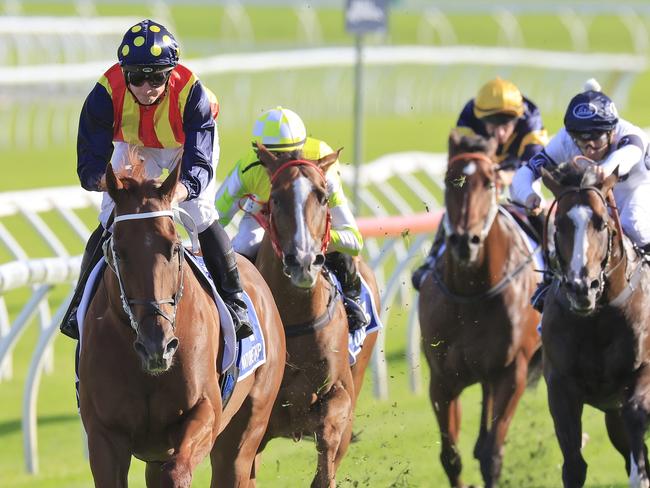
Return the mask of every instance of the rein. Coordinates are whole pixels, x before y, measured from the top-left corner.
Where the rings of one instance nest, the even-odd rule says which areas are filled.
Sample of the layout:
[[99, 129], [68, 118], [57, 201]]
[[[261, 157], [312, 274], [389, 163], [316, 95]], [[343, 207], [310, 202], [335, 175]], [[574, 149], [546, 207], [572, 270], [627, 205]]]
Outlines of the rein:
[[[252, 195], [248, 195], [252, 200], [261, 205], [261, 211], [251, 214], [262, 228], [269, 234], [273, 249], [277, 257], [282, 260], [283, 256], [276, 227], [272, 218], [271, 204], [270, 200], [265, 203], [258, 202]], [[288, 168], [298, 166], [307, 166], [316, 170], [326, 185], [326, 179], [325, 175], [319, 166], [312, 162], [307, 160], [298, 159], [286, 162], [276, 169], [270, 177], [271, 186], [275, 182], [280, 174]], [[321, 241], [321, 251], [324, 255], [331, 239], [331, 212], [327, 206], [325, 231]]]
[[[139, 328], [139, 324], [132, 310], [131, 305], [137, 305], [144, 306], [152, 310], [154, 315], [159, 315], [171, 323], [172, 329], [175, 329], [175, 324], [177, 307], [182, 297], [184, 285], [183, 279], [184, 275], [183, 270], [184, 253], [185, 251], [182, 245], [178, 245], [179, 266], [178, 270], [179, 276], [179, 283], [178, 288], [173, 297], [158, 300], [150, 299], [129, 299], [126, 293], [122, 276], [120, 270], [120, 259], [115, 249], [112, 237], [104, 251], [110, 250], [110, 259], [107, 259], [109, 266], [116, 276], [119, 284], [122, 306], [129, 319], [131, 327], [137, 335]], [[137, 220], [167, 216], [173, 219], [175, 213], [171, 210], [158, 211], [120, 215], [115, 217], [114, 224], [124, 221]], [[168, 314], [161, 309], [161, 305], [173, 305], [173, 311], [171, 315]]]

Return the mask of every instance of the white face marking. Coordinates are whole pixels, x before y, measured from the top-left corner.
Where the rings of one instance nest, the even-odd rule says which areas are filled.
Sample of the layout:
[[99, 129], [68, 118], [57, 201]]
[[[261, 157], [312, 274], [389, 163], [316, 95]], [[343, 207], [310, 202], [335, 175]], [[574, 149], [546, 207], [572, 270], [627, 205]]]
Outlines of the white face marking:
[[473, 174], [476, 172], [477, 168], [476, 163], [472, 162], [468, 163], [463, 169], [463, 173], [468, 176]]
[[571, 260], [570, 267], [575, 276], [580, 276], [580, 271], [586, 266], [588, 243], [587, 235], [588, 225], [593, 214], [592, 210], [586, 206], [580, 205], [572, 208], [567, 214], [573, 222], [575, 228], [573, 254]]
[[296, 234], [294, 240], [297, 249], [307, 252], [312, 248], [312, 237], [308, 229], [304, 212], [307, 203], [307, 199], [312, 190], [312, 185], [308, 178], [302, 176], [293, 181], [293, 186], [295, 201], [295, 206]]

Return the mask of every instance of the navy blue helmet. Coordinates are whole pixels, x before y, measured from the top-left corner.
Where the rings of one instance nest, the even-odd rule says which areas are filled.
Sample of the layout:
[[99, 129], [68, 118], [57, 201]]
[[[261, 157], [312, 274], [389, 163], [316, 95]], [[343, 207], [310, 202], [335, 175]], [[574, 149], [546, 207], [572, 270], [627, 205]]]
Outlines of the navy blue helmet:
[[568, 132], [584, 132], [611, 131], [618, 125], [618, 114], [615, 106], [612, 100], [606, 95], [601, 92], [592, 90], [588, 90], [577, 95], [572, 98], [567, 108], [564, 118], [564, 126]]
[[140, 22], [132, 27], [126, 32], [118, 50], [118, 58], [121, 66], [128, 71], [137, 71], [150, 72], [177, 66], [179, 58], [179, 46], [172, 34], [164, 26], [148, 19]]

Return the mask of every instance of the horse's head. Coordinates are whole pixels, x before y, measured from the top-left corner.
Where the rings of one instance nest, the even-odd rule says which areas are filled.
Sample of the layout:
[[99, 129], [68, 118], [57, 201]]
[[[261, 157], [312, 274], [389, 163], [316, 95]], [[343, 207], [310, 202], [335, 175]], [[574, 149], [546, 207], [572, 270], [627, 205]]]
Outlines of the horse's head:
[[613, 240], [618, 227], [608, 211], [607, 195], [618, 180], [618, 171], [604, 179], [600, 177], [588, 166], [575, 161], [559, 165], [553, 172], [543, 171], [543, 182], [555, 196], [555, 249], [558, 265], [561, 285], [565, 288], [570, 308], [575, 314], [586, 315], [592, 313], [604, 291], [606, 273], [611, 259]]
[[106, 174], [106, 181], [108, 192], [115, 202], [114, 232], [107, 255], [119, 283], [122, 306], [136, 335], [134, 347], [141, 360], [143, 369], [152, 374], [164, 372], [171, 366], [173, 356], [179, 345], [179, 340], [175, 334], [176, 308], [182, 294], [183, 284], [183, 248], [177, 234], [171, 209], [172, 196], [180, 174], [180, 162], [161, 185], [144, 178], [141, 162], [132, 157], [133, 173], [128, 176], [115, 174], [109, 163]]
[[491, 140], [487, 140], [479, 136], [461, 136], [453, 130], [449, 139], [449, 160], [445, 180], [445, 200], [446, 212], [443, 222], [449, 249], [461, 263], [469, 264], [477, 261], [481, 246], [491, 227], [497, 212], [498, 174], [499, 166], [492, 161], [497, 145]]
[[260, 145], [258, 149], [259, 159], [267, 170], [271, 181], [271, 189], [269, 201], [269, 220], [270, 238], [276, 251], [282, 262], [285, 275], [290, 278], [294, 286], [301, 288], [312, 288], [325, 261], [325, 252], [329, 241], [330, 223], [331, 219], [328, 206], [328, 190], [325, 174], [330, 166], [338, 160], [338, 151], [315, 161], [304, 160], [300, 151], [275, 155]]

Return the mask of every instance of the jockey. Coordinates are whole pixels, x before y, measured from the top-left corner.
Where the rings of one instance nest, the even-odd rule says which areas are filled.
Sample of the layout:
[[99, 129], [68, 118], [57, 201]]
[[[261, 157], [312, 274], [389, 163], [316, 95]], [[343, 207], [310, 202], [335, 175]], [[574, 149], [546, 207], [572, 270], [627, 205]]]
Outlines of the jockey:
[[88, 191], [104, 191], [99, 219], [101, 223], [92, 234], [85, 249], [77, 292], [61, 325], [62, 333], [78, 339], [76, 311], [88, 272], [101, 259], [101, 243], [109, 234], [114, 203], [106, 191], [105, 173], [108, 162], [118, 171], [127, 164], [129, 147], [135, 146], [144, 162], [147, 176], [153, 178], [160, 176], [163, 168], [172, 169], [177, 163], [182, 165], [180, 180], [175, 190], [173, 201], [190, 214], [197, 226], [199, 239], [206, 265], [233, 317], [238, 338], [244, 338], [252, 334], [232, 245], [227, 234], [221, 226], [213, 203], [216, 190], [214, 175], [219, 155], [219, 146], [216, 119], [219, 107], [215, 95], [201, 83], [195, 74], [179, 62], [179, 46], [171, 33], [163, 26], [151, 20], [143, 20], [130, 28], [125, 34], [117, 52], [119, 62], [110, 67], [100, 78], [86, 99], [80, 117], [77, 146], [77, 170], [81, 184]]
[[[518, 88], [511, 82], [497, 77], [481, 87], [476, 97], [466, 103], [458, 119], [455, 130], [462, 135], [478, 135], [488, 138], [493, 138], [497, 143], [496, 161], [500, 168], [500, 178], [506, 186], [510, 184], [515, 171], [548, 143], [548, 134], [544, 127], [539, 109], [527, 98], [523, 96]], [[418, 290], [423, 277], [432, 267], [445, 238], [444, 229], [441, 224], [438, 229], [431, 249], [423, 265], [415, 270], [412, 277], [412, 285]], [[541, 224], [535, 221], [533, 226], [541, 228]]]
[[[216, 204], [222, 226], [226, 226], [240, 209], [245, 210], [237, 234], [233, 239], [233, 248], [254, 261], [265, 231], [253, 216], [269, 201], [271, 183], [267, 171], [259, 162], [256, 148], [258, 141], [272, 152], [278, 153], [301, 150], [304, 158], [317, 160], [333, 152], [332, 148], [324, 142], [306, 135], [304, 123], [296, 113], [286, 108], [278, 107], [263, 113], [254, 124], [251, 148], [239, 159], [218, 190]], [[326, 175], [329, 197], [329, 205], [332, 218], [331, 239], [326, 257], [326, 266], [335, 273], [342, 286], [345, 307], [348, 317], [349, 329], [353, 331], [368, 325], [369, 321], [360, 304], [361, 280], [353, 257], [359, 254], [363, 246], [363, 241], [354, 217], [347, 204], [347, 199], [343, 191], [337, 161], [329, 169]]]
[[[541, 177], [541, 169], [552, 167], [566, 161], [571, 161], [577, 156], [584, 156], [599, 164], [595, 169], [604, 178], [618, 168], [619, 180], [612, 191], [619, 211], [623, 230], [640, 249], [646, 253], [650, 252], [650, 222], [648, 218], [650, 211], [650, 174], [648, 156], [648, 137], [642, 129], [619, 117], [615, 106], [611, 99], [603, 93], [595, 80], [589, 80], [586, 86], [587, 90], [573, 97], [568, 105], [564, 118], [564, 127], [555, 135], [546, 148], [532, 158], [515, 173], [511, 191], [515, 201], [522, 202], [531, 213], [540, 213], [542, 198], [533, 188], [533, 182]], [[537, 310], [542, 311], [544, 295], [552, 279], [546, 275], [530, 301]]]

